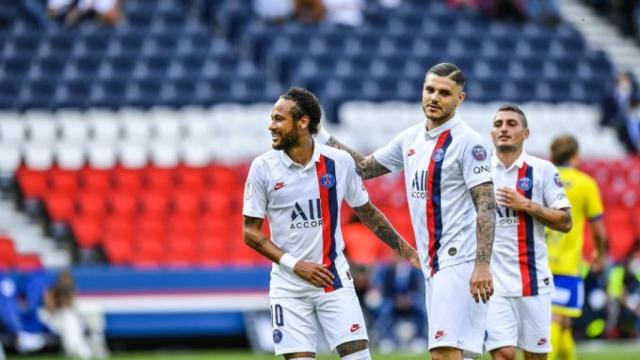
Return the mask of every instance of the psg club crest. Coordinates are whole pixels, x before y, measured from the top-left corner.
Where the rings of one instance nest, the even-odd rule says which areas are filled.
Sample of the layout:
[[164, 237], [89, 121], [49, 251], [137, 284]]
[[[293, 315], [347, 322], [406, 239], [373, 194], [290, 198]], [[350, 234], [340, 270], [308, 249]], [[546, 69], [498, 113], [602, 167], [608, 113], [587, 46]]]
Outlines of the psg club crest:
[[563, 187], [563, 184], [558, 173], [557, 172], [554, 176], [554, 181], [557, 186], [561, 188]]
[[531, 189], [532, 185], [532, 181], [531, 179], [527, 177], [522, 177], [524, 178], [519, 179], [517, 184], [518, 188], [524, 191], [527, 191]]
[[336, 181], [335, 177], [331, 174], [326, 174], [322, 176], [320, 180], [320, 184], [324, 187], [328, 189], [333, 187], [335, 185]]
[[480, 161], [484, 161], [487, 157], [487, 153], [486, 149], [482, 146], [481, 145], [477, 145], [472, 148], [472, 155], [475, 160]]
[[434, 161], [439, 162], [443, 160], [445, 155], [445, 151], [442, 149], [438, 149], [433, 153], [432, 158]]
[[273, 332], [273, 339], [274, 343], [279, 343], [282, 341], [283, 337], [283, 336], [282, 332], [278, 329], [274, 329]]

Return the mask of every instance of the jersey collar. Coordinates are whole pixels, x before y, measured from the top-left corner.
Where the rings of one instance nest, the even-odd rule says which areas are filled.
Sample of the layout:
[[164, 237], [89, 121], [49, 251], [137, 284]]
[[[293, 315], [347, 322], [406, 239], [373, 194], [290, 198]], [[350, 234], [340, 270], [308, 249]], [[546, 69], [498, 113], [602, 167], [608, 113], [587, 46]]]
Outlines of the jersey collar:
[[429, 138], [436, 138], [441, 134], [446, 131], [451, 129], [459, 123], [461, 122], [461, 119], [457, 112], [456, 112], [453, 117], [441, 125], [435, 128], [427, 131], [425, 127], [425, 135]]
[[522, 152], [520, 155], [509, 168], [506, 168], [496, 155], [497, 153], [494, 149], [492, 157], [492, 162], [498, 167], [500, 167], [508, 171], [509, 171], [515, 167], [520, 168], [523, 166], [527, 156], [528, 156], [525, 149], [523, 148]]
[[320, 154], [321, 156], [320, 150], [321, 144], [317, 143], [314, 138], [314, 149], [311, 160], [304, 167], [300, 164], [294, 162], [287, 154], [284, 150], [279, 150], [280, 154], [281, 161], [285, 164], [286, 167], [296, 167], [301, 169], [306, 170], [314, 166], [316, 162], [320, 161]]

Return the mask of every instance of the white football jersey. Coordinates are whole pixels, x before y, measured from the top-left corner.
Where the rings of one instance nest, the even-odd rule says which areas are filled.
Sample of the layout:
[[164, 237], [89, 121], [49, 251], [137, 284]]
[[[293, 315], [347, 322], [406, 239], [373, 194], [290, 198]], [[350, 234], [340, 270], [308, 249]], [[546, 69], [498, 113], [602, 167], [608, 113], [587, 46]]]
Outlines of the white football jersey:
[[251, 165], [245, 188], [243, 215], [258, 218], [268, 217], [272, 241], [285, 252], [303, 261], [325, 264], [335, 277], [332, 286], [321, 289], [274, 263], [271, 272], [270, 295], [274, 297], [297, 297], [335, 290], [344, 286], [353, 286], [347, 262], [343, 254], [344, 246], [340, 223], [340, 208], [344, 198], [351, 207], [358, 207], [368, 203], [368, 194], [356, 170], [355, 163], [348, 153], [316, 142], [312, 159], [307, 165], [303, 166], [292, 161], [285, 152], [272, 150], [256, 158]]
[[406, 190], [411, 218], [424, 273], [428, 277], [444, 267], [475, 259], [476, 247], [476, 212], [469, 189], [480, 184], [491, 182], [489, 156], [481, 136], [455, 115], [451, 120], [427, 132], [424, 121], [403, 131], [388, 144], [374, 153], [375, 160], [393, 172], [404, 169]]
[[[553, 280], [548, 264], [544, 225], [525, 212], [520, 212], [498, 205], [496, 217], [496, 229], [491, 262], [491, 267], [495, 288], [495, 293], [502, 296], [529, 296], [550, 293], [553, 289]], [[527, 154], [523, 151], [519, 158], [507, 169], [494, 154], [491, 160], [494, 185], [495, 190], [505, 187], [514, 189], [527, 198], [546, 207], [557, 209], [569, 208], [570, 204], [565, 194], [558, 171], [550, 162]]]

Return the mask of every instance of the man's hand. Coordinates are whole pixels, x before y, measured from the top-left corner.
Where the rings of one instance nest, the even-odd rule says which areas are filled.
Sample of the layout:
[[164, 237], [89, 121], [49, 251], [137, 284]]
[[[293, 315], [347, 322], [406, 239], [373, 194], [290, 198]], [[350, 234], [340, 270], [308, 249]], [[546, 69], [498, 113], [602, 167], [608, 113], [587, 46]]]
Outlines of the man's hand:
[[333, 283], [334, 276], [324, 265], [310, 262], [298, 261], [294, 268], [294, 272], [303, 279], [310, 282], [315, 286], [321, 288], [332, 285]]
[[523, 211], [527, 207], [529, 200], [525, 197], [513, 189], [508, 187], [504, 187], [496, 190], [496, 202], [500, 205], [514, 210]]
[[480, 299], [484, 303], [488, 302], [490, 297], [493, 295], [494, 289], [491, 275], [488, 263], [476, 263], [471, 279], [470, 284], [470, 292], [476, 303], [479, 303]]

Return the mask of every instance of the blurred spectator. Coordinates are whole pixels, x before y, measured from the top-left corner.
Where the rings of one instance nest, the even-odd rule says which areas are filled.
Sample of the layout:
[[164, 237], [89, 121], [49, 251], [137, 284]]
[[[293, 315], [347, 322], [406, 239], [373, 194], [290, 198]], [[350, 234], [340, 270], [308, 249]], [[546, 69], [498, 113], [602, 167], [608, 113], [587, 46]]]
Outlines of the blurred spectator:
[[362, 25], [364, 22], [363, 10], [365, 5], [364, 0], [324, 0], [324, 4], [326, 11], [326, 21], [332, 24], [356, 27]]
[[586, 3], [594, 8], [598, 14], [608, 17], [611, 23], [619, 27], [625, 36], [633, 36], [640, 42], [640, 0], [582, 0]]
[[314, 24], [319, 23], [325, 19], [326, 9], [322, 0], [294, 0], [295, 15], [297, 19], [303, 23], [308, 24]]
[[605, 98], [601, 106], [601, 116], [600, 125], [613, 127], [616, 131], [620, 140], [625, 146], [629, 153], [637, 153], [640, 148], [640, 129], [637, 117], [638, 107], [640, 100], [640, 94], [638, 90], [638, 86], [635, 82], [631, 73], [627, 72], [622, 72], [616, 77], [615, 84], [608, 95]]
[[613, 306], [610, 307], [610, 315], [609, 319], [612, 324], [609, 331], [609, 336], [617, 338], [636, 338], [640, 333], [640, 239], [636, 239], [634, 249], [629, 252], [629, 255], [623, 263], [615, 266], [610, 271], [608, 287], [608, 293], [613, 300]]
[[48, 0], [48, 12], [50, 17], [62, 22], [67, 25], [74, 25], [87, 18], [93, 17], [93, 15], [97, 16], [98, 20], [103, 24], [112, 26], [115, 25], [121, 20], [122, 16], [120, 9], [120, 4], [119, 0]]
[[45, 14], [46, 13], [43, 5], [37, 0], [23, 0], [17, 1], [4, 2], [0, 8], [0, 27], [8, 27], [14, 20], [24, 17], [30, 24], [40, 28], [45, 28], [51, 23]]
[[107, 357], [106, 343], [103, 332], [104, 324], [101, 316], [89, 318], [80, 312], [76, 305], [76, 294], [74, 281], [70, 271], [62, 271], [53, 286], [45, 295], [45, 306], [40, 312], [40, 319], [55, 333], [60, 336], [63, 350], [67, 356], [82, 359], [99, 359]]
[[554, 26], [561, 22], [560, 14], [556, 0], [524, 0], [523, 3], [526, 14], [529, 19], [539, 24], [549, 26]]
[[517, 21], [525, 21], [526, 19], [525, 11], [521, 5], [517, 0], [493, 0], [493, 17], [499, 19]]
[[24, 297], [29, 303], [31, 296], [28, 294], [21, 295], [14, 280], [7, 276], [0, 276], [0, 332], [4, 332], [9, 334], [14, 342], [16, 350], [20, 353], [24, 353], [37, 351], [43, 348], [45, 344], [45, 339], [41, 333], [28, 332], [23, 321], [23, 307], [21, 304], [20, 297]]
[[290, 18], [294, 12], [294, 5], [293, 0], [253, 0], [253, 6], [254, 10], [259, 17], [267, 21], [275, 23], [280, 23]]
[[374, 309], [375, 317], [373, 329], [378, 339], [381, 352], [389, 352], [400, 346], [405, 347], [404, 340], [396, 336], [403, 333], [402, 328], [397, 328], [398, 324], [404, 321], [412, 325], [414, 335], [410, 347], [416, 351], [424, 351], [427, 345], [426, 338], [426, 316], [424, 300], [424, 279], [421, 271], [412, 266], [394, 252], [389, 263], [381, 266], [375, 273], [372, 288], [367, 295], [367, 303]]

